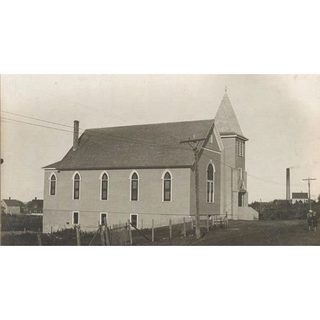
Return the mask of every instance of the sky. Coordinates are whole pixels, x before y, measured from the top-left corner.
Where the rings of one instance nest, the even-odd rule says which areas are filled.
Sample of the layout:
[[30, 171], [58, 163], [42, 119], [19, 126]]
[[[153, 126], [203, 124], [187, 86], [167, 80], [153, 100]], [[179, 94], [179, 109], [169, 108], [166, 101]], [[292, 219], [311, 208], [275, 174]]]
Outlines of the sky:
[[[291, 192], [307, 191], [307, 183], [301, 180], [310, 176], [318, 179], [311, 184], [311, 194], [314, 199], [320, 192], [320, 75], [2, 75], [1, 80], [1, 157], [5, 160], [1, 167], [1, 197], [28, 201], [35, 197], [43, 198], [43, 167], [61, 159], [72, 145], [72, 126], [75, 119], [80, 121], [80, 129], [125, 125], [207, 119], [214, 117], [227, 85], [229, 96], [243, 132], [249, 140], [246, 144], [246, 167], [248, 174], [249, 202], [259, 200], [266, 201], [285, 198], [285, 168], [291, 167]], [[14, 115], [7, 112], [19, 114], [66, 125], [71, 127], [59, 126]], [[17, 120], [67, 130], [61, 131], [12, 121]]]

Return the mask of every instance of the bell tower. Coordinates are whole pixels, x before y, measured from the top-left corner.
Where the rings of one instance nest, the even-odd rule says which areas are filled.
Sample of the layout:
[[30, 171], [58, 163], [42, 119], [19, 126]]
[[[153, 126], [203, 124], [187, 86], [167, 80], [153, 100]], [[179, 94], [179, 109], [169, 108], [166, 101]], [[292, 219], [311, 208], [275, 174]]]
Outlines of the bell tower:
[[222, 165], [224, 178], [223, 195], [222, 200], [224, 204], [224, 210], [223, 214], [227, 214], [230, 219], [240, 219], [241, 208], [248, 207], [247, 177], [245, 163], [245, 144], [248, 139], [244, 136], [228, 95], [228, 91], [226, 86], [225, 92], [217, 112], [215, 119], [215, 124], [224, 146]]

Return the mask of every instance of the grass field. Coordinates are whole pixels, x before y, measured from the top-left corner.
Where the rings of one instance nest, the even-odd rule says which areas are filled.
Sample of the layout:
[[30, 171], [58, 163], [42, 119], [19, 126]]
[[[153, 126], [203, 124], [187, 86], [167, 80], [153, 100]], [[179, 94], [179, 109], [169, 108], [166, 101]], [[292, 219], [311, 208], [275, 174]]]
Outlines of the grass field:
[[[181, 225], [174, 226], [173, 231], [173, 240], [168, 240], [168, 228], [155, 229], [155, 242], [151, 242], [144, 237], [143, 234], [149, 239], [151, 239], [151, 230], [144, 230], [138, 233], [134, 230], [133, 235], [133, 245], [140, 245], [201, 245], [205, 246], [210, 245], [221, 245], [219, 246], [229, 245], [320, 245], [320, 230], [316, 231], [309, 231], [307, 226], [305, 220], [288, 220], [284, 221], [275, 220], [271, 221], [230, 221], [228, 230], [218, 227], [204, 234], [201, 239], [196, 240], [193, 233], [189, 232], [186, 238], [182, 238]], [[38, 242], [36, 233], [28, 233], [18, 232], [14, 233], [6, 232], [2, 232], [2, 245], [37, 245]], [[75, 232], [69, 229], [59, 233], [41, 235], [42, 241], [42, 245], [76, 245]], [[94, 235], [90, 233], [81, 233], [81, 245], [88, 245]], [[92, 243], [92, 245], [100, 245], [100, 239], [98, 236]]]
[[215, 229], [204, 235], [200, 240], [196, 240], [192, 237], [176, 239], [169, 241], [160, 241], [153, 244], [157, 245], [234, 245], [232, 246], [241, 245], [320, 245], [320, 229], [315, 232], [309, 231], [305, 220], [289, 220], [283, 221], [275, 220], [273, 221], [229, 221], [229, 229]]

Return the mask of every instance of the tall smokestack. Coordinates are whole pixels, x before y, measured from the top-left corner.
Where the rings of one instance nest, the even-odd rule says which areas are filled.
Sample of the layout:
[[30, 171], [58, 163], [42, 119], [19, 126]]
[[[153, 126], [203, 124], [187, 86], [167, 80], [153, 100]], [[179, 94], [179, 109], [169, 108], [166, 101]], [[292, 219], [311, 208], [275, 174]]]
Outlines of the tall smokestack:
[[74, 123], [73, 140], [73, 151], [76, 151], [78, 148], [79, 132], [79, 121], [77, 120], [75, 120]]
[[291, 197], [290, 192], [290, 168], [286, 168], [286, 200], [290, 201]]

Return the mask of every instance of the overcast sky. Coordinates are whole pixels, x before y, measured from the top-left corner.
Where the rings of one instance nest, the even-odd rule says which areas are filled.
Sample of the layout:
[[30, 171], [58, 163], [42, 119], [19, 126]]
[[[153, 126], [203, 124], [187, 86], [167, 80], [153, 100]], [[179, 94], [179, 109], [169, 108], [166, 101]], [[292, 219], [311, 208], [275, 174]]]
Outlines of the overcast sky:
[[[307, 184], [301, 180], [309, 176], [319, 179], [312, 184], [312, 196], [317, 196], [320, 192], [320, 76], [228, 75], [148, 75], [118, 76], [95, 75], [6, 75], [1, 77], [1, 105], [2, 111], [12, 112], [72, 126], [74, 119], [80, 120], [80, 128], [85, 128], [204, 119], [213, 118], [224, 93], [224, 87], [228, 86], [228, 93], [244, 134], [249, 140], [246, 144], [246, 164], [248, 175], [249, 201], [262, 199], [264, 201], [285, 198], [285, 167], [292, 167], [291, 176], [291, 191], [307, 191]], [[72, 133], [32, 126], [3, 119], [13, 119], [50, 126], [56, 126], [2, 112], [1, 133], [1, 150], [4, 163], [1, 167], [1, 188], [2, 198], [12, 197], [26, 202], [34, 197], [43, 198], [43, 172], [42, 167], [61, 159], [72, 144]], [[68, 131], [67, 127], [59, 127]]]

